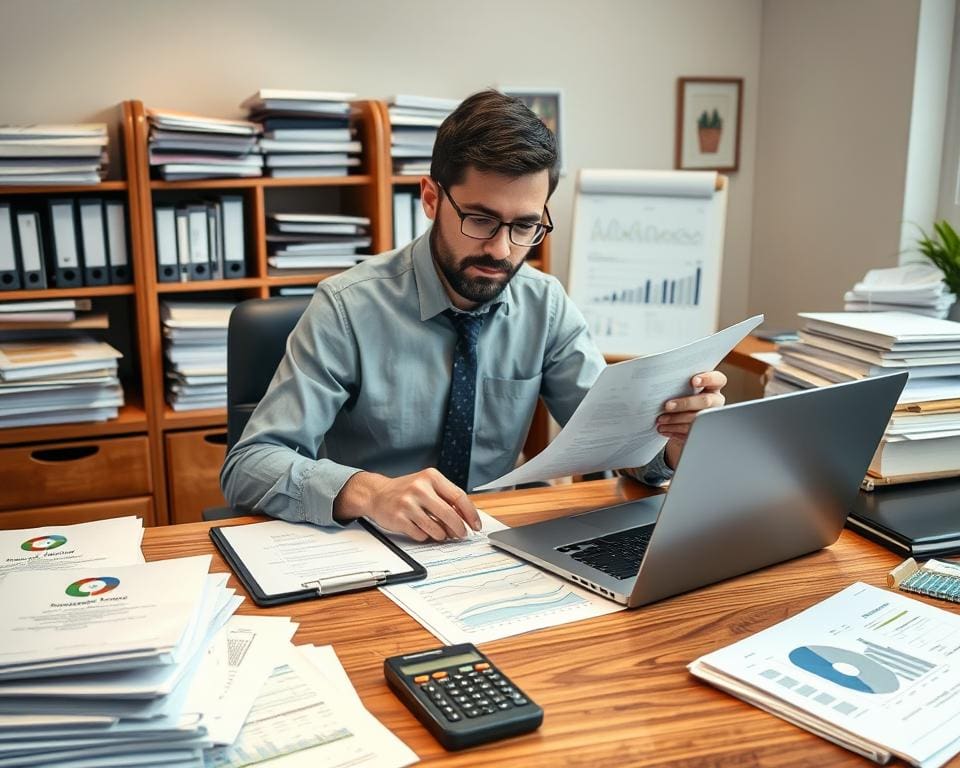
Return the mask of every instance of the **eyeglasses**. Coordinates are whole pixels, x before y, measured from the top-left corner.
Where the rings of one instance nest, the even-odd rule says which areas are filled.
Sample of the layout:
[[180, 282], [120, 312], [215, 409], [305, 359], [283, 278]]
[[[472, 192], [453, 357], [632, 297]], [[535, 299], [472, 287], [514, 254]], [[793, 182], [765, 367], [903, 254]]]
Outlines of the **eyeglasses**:
[[438, 184], [440, 188], [448, 198], [461, 222], [461, 233], [467, 237], [480, 240], [489, 240], [496, 236], [502, 227], [507, 226], [510, 241], [515, 245], [526, 247], [534, 246], [542, 242], [546, 235], [554, 229], [548, 209], [544, 205], [544, 213], [547, 222], [506, 222], [492, 216], [481, 214], [464, 213], [452, 197], [447, 189]]

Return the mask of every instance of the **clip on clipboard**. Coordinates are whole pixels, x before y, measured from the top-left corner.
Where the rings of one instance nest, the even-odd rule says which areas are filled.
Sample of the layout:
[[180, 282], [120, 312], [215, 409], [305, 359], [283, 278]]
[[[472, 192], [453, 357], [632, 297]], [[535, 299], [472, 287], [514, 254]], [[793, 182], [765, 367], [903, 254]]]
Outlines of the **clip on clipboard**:
[[247, 525], [216, 527], [210, 530], [211, 539], [257, 605], [270, 606], [425, 578], [426, 570], [370, 523], [362, 519], [341, 528], [323, 528], [307, 523], [293, 523], [277, 520]]

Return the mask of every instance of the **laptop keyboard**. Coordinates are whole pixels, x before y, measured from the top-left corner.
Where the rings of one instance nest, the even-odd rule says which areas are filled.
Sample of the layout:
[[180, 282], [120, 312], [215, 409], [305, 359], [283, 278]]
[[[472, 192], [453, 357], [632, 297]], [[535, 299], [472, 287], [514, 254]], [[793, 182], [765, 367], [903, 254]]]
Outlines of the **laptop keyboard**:
[[556, 548], [557, 552], [566, 553], [579, 562], [596, 569], [619, 580], [635, 577], [639, 571], [639, 566], [650, 539], [653, 529], [652, 524], [637, 527], [587, 540], [573, 543]]

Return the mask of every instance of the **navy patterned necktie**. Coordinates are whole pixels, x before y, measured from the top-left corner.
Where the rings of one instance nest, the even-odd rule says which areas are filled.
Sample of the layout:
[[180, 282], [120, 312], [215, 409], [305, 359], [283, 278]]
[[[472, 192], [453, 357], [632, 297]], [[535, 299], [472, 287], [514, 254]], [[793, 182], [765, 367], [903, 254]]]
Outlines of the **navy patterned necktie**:
[[438, 466], [438, 470], [448, 479], [459, 487], [467, 491], [473, 437], [476, 391], [478, 338], [485, 316], [457, 313], [448, 309], [443, 313], [450, 319], [458, 333], [458, 340], [454, 351], [450, 393]]

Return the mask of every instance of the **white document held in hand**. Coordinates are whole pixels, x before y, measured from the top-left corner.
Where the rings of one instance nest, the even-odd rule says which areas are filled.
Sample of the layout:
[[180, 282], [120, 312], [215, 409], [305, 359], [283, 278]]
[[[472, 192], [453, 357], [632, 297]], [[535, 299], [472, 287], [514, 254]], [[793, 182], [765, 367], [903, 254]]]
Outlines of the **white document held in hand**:
[[538, 455], [520, 467], [474, 490], [485, 490], [565, 476], [641, 466], [652, 460], [668, 441], [656, 431], [656, 419], [668, 399], [692, 394], [690, 379], [696, 374], [712, 370], [748, 333], [763, 321], [763, 315], [757, 315], [709, 336], [671, 350], [611, 365], [603, 370], [560, 434]]

